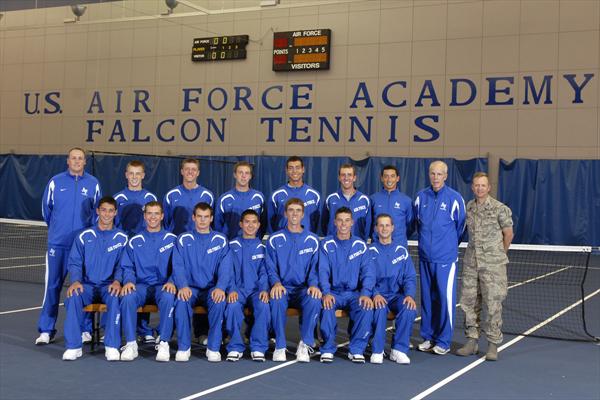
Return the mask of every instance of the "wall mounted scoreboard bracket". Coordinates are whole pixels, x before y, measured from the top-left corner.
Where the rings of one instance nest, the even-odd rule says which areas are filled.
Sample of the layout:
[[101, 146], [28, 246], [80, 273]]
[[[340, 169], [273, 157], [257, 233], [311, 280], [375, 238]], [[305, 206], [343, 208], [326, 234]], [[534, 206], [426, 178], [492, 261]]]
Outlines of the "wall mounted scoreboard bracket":
[[331, 29], [313, 29], [309, 30], [282, 32], [275, 32], [273, 46], [273, 71], [321, 70], [328, 70], [330, 65], [330, 55], [331, 33]]
[[245, 48], [249, 41], [249, 35], [235, 35], [233, 36], [226, 36], [203, 38], [196, 38], [193, 40], [192, 57], [192, 61], [196, 62], [209, 61], [215, 61], [241, 59], [246, 59], [246, 50]]

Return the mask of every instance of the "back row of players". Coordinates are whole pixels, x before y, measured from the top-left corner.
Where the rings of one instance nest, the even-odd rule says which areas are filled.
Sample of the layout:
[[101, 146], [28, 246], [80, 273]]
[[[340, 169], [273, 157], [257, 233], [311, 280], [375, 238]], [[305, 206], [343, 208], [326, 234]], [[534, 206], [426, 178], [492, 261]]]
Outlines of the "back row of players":
[[[67, 292], [64, 360], [80, 358], [82, 341], [89, 337], [89, 322], [84, 317], [83, 306], [99, 300], [107, 304], [105, 335], [106, 359], [132, 360], [137, 356], [136, 329], [136, 308], [148, 302], [158, 304], [160, 313], [158, 361], [170, 360], [169, 342], [175, 323], [179, 345], [175, 359], [181, 361], [189, 360], [191, 344], [190, 323], [193, 306], [200, 304], [208, 308], [209, 333], [206, 353], [209, 361], [219, 361], [223, 319], [230, 338], [227, 348], [229, 361], [241, 358], [244, 348], [241, 332], [244, 305], [252, 309], [255, 321], [250, 336], [251, 357], [263, 362], [270, 329], [275, 333], [274, 361], [286, 360], [285, 319], [288, 306], [302, 309], [301, 338], [296, 354], [298, 361], [309, 361], [316, 323], [320, 314], [322, 335], [321, 362], [332, 362], [335, 351], [336, 309], [348, 310], [352, 322], [349, 357], [356, 362], [364, 362], [363, 351], [373, 335], [371, 362], [382, 363], [387, 311], [396, 313], [396, 327], [390, 359], [407, 365], [410, 333], [416, 313], [414, 268], [407, 250], [407, 238], [414, 224], [419, 236], [422, 342], [417, 348], [442, 355], [448, 353], [452, 336], [455, 302], [455, 275], [459, 241], [465, 226], [465, 204], [460, 194], [445, 185], [447, 165], [438, 160], [429, 165], [430, 186], [418, 193], [414, 202], [398, 190], [399, 174], [394, 166], [385, 166], [380, 174], [384, 189], [369, 198], [355, 189], [356, 173], [353, 165], [342, 165], [339, 170], [340, 189], [326, 198], [322, 207], [320, 193], [303, 182], [304, 166], [300, 157], [290, 157], [285, 164], [289, 181], [266, 201], [262, 193], [250, 188], [252, 165], [241, 161], [234, 167], [235, 188], [221, 195], [213, 210], [214, 194], [197, 183], [200, 172], [198, 160], [188, 159], [181, 162], [182, 184], [167, 193], [161, 205], [153, 194], [142, 188], [145, 167], [138, 161], [129, 162], [126, 172], [128, 187], [113, 197], [102, 197], [98, 181], [85, 172], [85, 151], [74, 147], [67, 157], [68, 170], [50, 179], [43, 197], [43, 214], [49, 228], [45, 297], [39, 321], [37, 345], [49, 343], [54, 337], [60, 290], [68, 271], [72, 283]], [[260, 240], [265, 222], [270, 235], [266, 247]], [[321, 243], [316, 235], [320, 222], [327, 234]], [[126, 342], [120, 354], [121, 324]], [[370, 235], [373, 241], [369, 247], [365, 241]], [[92, 227], [95, 213], [99, 221]]]

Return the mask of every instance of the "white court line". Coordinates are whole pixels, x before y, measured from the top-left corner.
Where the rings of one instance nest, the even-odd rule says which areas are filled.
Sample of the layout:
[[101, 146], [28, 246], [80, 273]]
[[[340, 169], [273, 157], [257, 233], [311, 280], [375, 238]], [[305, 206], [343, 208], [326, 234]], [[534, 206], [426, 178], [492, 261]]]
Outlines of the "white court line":
[[[0, 315], [11, 314], [16, 313], [29, 311], [38, 310], [42, 308], [42, 306], [38, 306], [40, 307], [34, 307], [21, 309], [13, 310], [6, 311], [0, 312]], [[59, 306], [63, 306], [65, 304], [63, 303], [59, 303]]]
[[16, 257], [12, 257], [0, 258], [0, 261], [11, 260], [21, 259], [36, 258], [43, 258], [46, 256], [44, 255], [40, 255], [36, 256], [28, 256]]
[[[424, 398], [479, 365], [485, 361], [485, 356], [482, 357], [468, 365], [462, 369], [449, 376], [428, 389], [411, 398], [411, 400], [420, 400]], [[540, 323], [534, 326], [522, 334], [516, 337], [507, 343], [498, 348], [498, 353], [513, 345], [532, 333], [546, 325], [555, 319], [561, 316], [575, 307], [581, 304], [582, 300], [581, 299]], [[600, 293], [600, 288], [584, 298], [583, 301], [586, 301], [590, 298]]]
[[29, 264], [27, 265], [22, 265], [10, 266], [0, 267], [0, 270], [13, 269], [25, 268], [30, 267], [34, 267], [45, 266], [45, 264]]

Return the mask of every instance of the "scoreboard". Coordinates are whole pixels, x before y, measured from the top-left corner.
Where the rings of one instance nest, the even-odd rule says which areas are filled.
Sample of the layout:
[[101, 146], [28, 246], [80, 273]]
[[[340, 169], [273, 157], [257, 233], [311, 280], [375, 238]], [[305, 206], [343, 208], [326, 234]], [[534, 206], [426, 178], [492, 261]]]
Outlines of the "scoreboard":
[[330, 53], [331, 33], [331, 29], [313, 29], [300, 31], [278, 32], [274, 32], [273, 53], [273, 71], [319, 70], [328, 70], [330, 65]]
[[192, 61], [198, 62], [205, 61], [214, 61], [240, 59], [246, 59], [246, 50], [245, 48], [249, 40], [249, 35], [236, 35], [234, 36], [227, 36], [203, 38], [197, 38], [193, 40], [192, 57]]

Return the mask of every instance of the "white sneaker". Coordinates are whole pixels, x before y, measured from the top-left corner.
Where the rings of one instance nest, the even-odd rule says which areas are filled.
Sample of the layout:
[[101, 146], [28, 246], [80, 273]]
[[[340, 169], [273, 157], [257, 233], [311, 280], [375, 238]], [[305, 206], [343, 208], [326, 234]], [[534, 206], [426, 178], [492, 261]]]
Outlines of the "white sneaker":
[[155, 344], [156, 344], [158, 345], [161, 341], [160, 335], [157, 335], [156, 339], [155, 340]]
[[261, 352], [255, 351], [256, 352], [251, 352], [251, 357], [253, 361], [261, 362], [265, 362], [266, 358], [265, 359], [265, 354]]
[[418, 350], [424, 352], [431, 352], [434, 347], [434, 343], [429, 340], [425, 340], [425, 341], [419, 344], [418, 346]]
[[82, 350], [83, 349], [80, 348], [76, 349], [67, 349], [63, 354], [62, 359], [68, 361], [72, 361], [77, 359], [78, 358], [82, 357]]
[[188, 362], [191, 354], [191, 349], [189, 349], [185, 351], [178, 350], [176, 353], [175, 357], [175, 361], [182, 362]]
[[334, 359], [334, 357], [333, 353], [322, 353], [320, 357], [320, 362], [323, 363], [332, 363]]
[[206, 351], [206, 355], [209, 362], [220, 362], [221, 360], [221, 356], [220, 352], [216, 351], [212, 351], [208, 349]]
[[145, 335], [143, 338], [143, 343], [147, 344], [152, 343], [156, 343], [155, 340], [154, 336], [150, 335]]
[[365, 357], [361, 354], [354, 354], [348, 353], [348, 358], [354, 363], [365, 363]]
[[204, 346], [207, 346], [208, 342], [208, 336], [206, 335], [200, 335], [198, 338], [198, 343]]
[[383, 352], [381, 353], [372, 353], [370, 357], [370, 363], [375, 364], [382, 364], [384, 355]]
[[446, 355], [450, 350], [449, 348], [447, 349], [437, 345], [436, 346], [432, 348], [434, 349], [432, 350], [435, 354], [440, 355]]
[[284, 348], [280, 349], [275, 349], [273, 353], [272, 360], [275, 362], [285, 362], [286, 360], [286, 349]]
[[157, 353], [156, 357], [156, 361], [163, 362], [168, 362], [170, 359], [170, 352], [169, 343], [164, 341], [161, 341], [156, 347]]
[[84, 344], [88, 344], [92, 342], [92, 336], [90, 332], [82, 332], [81, 337], [83, 345]]
[[243, 357], [243, 353], [235, 351], [231, 351], [229, 352], [228, 353], [226, 359], [228, 361], [234, 362], [238, 361]]
[[39, 337], [35, 340], [35, 344], [38, 345], [45, 345], [50, 343], [50, 341], [54, 338], [51, 338], [49, 333], [45, 332], [44, 332], [39, 335]]
[[310, 354], [314, 353], [314, 351], [311, 347], [307, 345], [302, 341], [300, 341], [298, 345], [297, 351], [296, 354], [296, 360], [299, 362], [309, 362], [310, 360]]
[[394, 349], [392, 349], [389, 359], [399, 364], [403, 364], [407, 365], [410, 364], [410, 358], [404, 353]]
[[122, 346], [121, 359], [123, 361], [132, 361], [136, 358], [138, 357], [138, 347], [137, 342], [133, 341], [134, 342], [128, 342], [123, 348]]
[[120, 354], [118, 349], [110, 347], [106, 347], [105, 350], [105, 356], [108, 362], [109, 361], [116, 361], [120, 360]]

